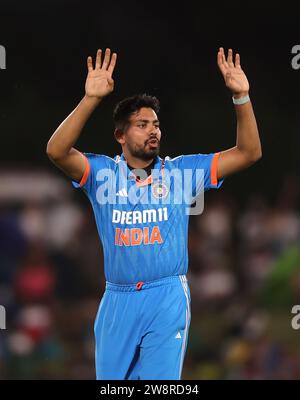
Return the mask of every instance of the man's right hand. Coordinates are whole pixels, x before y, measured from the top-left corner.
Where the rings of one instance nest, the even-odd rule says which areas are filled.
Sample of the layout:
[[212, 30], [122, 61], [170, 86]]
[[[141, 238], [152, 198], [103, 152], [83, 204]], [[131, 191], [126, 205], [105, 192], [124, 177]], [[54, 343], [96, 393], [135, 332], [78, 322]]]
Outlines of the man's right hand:
[[101, 60], [102, 50], [98, 49], [96, 56], [95, 68], [93, 68], [93, 63], [91, 55], [87, 59], [88, 74], [85, 85], [85, 92], [87, 97], [99, 99], [100, 100], [112, 92], [114, 88], [114, 81], [112, 78], [112, 74], [116, 64], [117, 54], [113, 53], [111, 57], [111, 51], [107, 48], [104, 56], [103, 63]]

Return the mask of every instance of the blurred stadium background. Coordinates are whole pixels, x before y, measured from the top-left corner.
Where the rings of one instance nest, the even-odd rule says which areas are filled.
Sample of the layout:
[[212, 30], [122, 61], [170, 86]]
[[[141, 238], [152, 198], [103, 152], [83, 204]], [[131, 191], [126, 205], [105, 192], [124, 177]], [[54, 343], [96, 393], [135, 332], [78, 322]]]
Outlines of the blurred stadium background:
[[0, 70], [0, 122], [1, 144], [0, 183], [0, 304], [7, 308], [7, 330], [0, 330], [0, 379], [95, 379], [93, 322], [104, 287], [102, 254], [90, 205], [84, 194], [73, 190], [70, 181], [51, 164], [46, 155], [46, 144], [52, 133], [83, 96], [87, 56], [95, 54], [97, 48], [111, 47], [119, 56], [115, 76], [115, 91], [97, 110], [87, 125], [76, 147], [81, 150], [111, 155], [120, 154], [113, 137], [112, 109], [117, 101], [135, 93], [145, 92], [157, 96], [161, 100], [162, 155], [173, 156], [198, 152], [205, 153], [227, 149], [235, 144], [235, 118], [231, 100], [216, 66], [216, 53], [219, 46], [240, 51], [242, 64], [250, 82], [251, 94], [261, 134], [263, 158], [252, 168], [226, 179], [221, 190], [206, 192], [204, 214], [190, 218], [189, 241], [190, 264], [188, 276], [192, 297], [192, 318], [188, 348], [183, 375], [183, 379], [300, 379], [300, 332], [291, 328], [292, 306], [300, 303], [300, 297], [299, 132], [299, 97], [300, 71], [291, 68], [292, 47], [300, 43], [297, 27], [297, 14], [274, 0], [271, 7], [240, 4], [201, 6], [196, 2], [186, 2], [184, 7], [168, 3], [114, 2], [87, 3], [79, 0], [61, 2], [54, 0], [20, 2], [1, 0], [0, 44], [5, 46], [7, 54], [6, 70]]

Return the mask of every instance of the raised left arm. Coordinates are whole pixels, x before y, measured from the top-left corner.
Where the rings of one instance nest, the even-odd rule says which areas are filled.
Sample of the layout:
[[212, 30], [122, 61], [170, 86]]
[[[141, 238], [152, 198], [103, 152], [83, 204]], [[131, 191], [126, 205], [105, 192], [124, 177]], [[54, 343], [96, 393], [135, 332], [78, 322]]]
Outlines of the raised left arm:
[[[243, 104], [234, 106], [235, 108], [237, 120], [237, 133], [236, 146], [227, 150], [220, 152], [218, 163], [217, 176], [220, 179], [233, 173], [237, 172], [250, 166], [260, 159], [262, 154], [260, 139], [255, 117], [252, 106], [251, 100]], [[234, 63], [231, 49], [228, 50], [228, 56], [226, 61], [223, 48], [220, 48], [218, 54], [218, 66], [224, 78], [226, 86], [231, 90], [232, 94], [235, 99], [241, 99], [249, 94], [249, 84], [246, 76], [241, 67], [239, 54], [236, 54]]]

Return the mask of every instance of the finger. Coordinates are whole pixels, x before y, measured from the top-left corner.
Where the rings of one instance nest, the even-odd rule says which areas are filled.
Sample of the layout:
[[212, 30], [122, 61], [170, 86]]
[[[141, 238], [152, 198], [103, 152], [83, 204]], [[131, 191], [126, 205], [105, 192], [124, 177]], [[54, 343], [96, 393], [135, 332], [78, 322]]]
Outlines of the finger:
[[217, 62], [219, 66], [220, 67], [223, 63], [223, 56], [222, 58], [223, 49], [221, 48], [219, 48], [219, 50], [217, 54]]
[[92, 57], [90, 56], [88, 56], [87, 60], [87, 64], [88, 72], [92, 71], [93, 70]]
[[106, 70], [109, 64], [110, 58], [110, 50], [108, 47], [105, 52], [104, 60], [101, 68], [102, 69]]
[[225, 55], [224, 50], [225, 49], [221, 48], [222, 62], [222, 63], [224, 67], [228, 68], [228, 63], [227, 63]]
[[224, 62], [225, 58], [224, 56], [224, 52], [223, 48], [219, 48], [219, 50], [217, 56], [217, 60], [218, 66], [220, 70], [223, 75], [225, 77], [226, 69]]
[[116, 63], [117, 58], [117, 54], [115, 53], [113, 53], [111, 59], [108, 69], [109, 74], [110, 74], [111, 77], [114, 70]]
[[101, 58], [102, 50], [100, 49], [98, 49], [96, 54], [96, 58], [95, 69], [100, 69], [101, 63]]
[[234, 67], [233, 58], [233, 54], [232, 49], [228, 49], [228, 55], [227, 60], [228, 64], [230, 67]]
[[236, 54], [235, 59], [235, 67], [240, 68], [241, 68], [240, 61], [240, 56], [237, 52]]

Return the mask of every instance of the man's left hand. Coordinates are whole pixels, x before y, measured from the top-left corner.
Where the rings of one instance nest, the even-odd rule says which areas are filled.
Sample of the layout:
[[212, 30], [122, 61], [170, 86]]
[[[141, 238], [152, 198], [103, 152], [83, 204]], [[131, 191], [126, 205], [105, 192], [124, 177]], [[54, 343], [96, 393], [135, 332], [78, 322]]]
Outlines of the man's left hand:
[[235, 59], [235, 64], [233, 61], [233, 52], [231, 48], [228, 51], [227, 61], [226, 59], [223, 48], [220, 48], [218, 52], [217, 59], [217, 63], [225, 81], [226, 86], [230, 89], [234, 97], [237, 98], [242, 97], [247, 95], [249, 91], [249, 83], [246, 76], [241, 67], [240, 62], [240, 55], [236, 52]]

